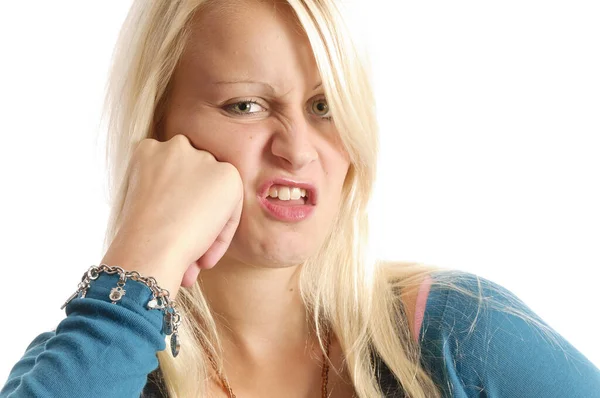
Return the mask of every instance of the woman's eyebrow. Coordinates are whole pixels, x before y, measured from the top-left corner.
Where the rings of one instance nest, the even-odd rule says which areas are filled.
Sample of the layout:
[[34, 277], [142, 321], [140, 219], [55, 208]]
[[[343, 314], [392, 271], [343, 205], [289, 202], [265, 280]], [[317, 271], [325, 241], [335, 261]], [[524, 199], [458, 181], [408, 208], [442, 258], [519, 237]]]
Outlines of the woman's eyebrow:
[[[275, 94], [276, 90], [271, 84], [261, 81], [254, 80], [248, 79], [239, 79], [241, 80], [221, 81], [217, 81], [212, 84], [219, 85], [225, 85], [244, 84], [262, 85], [264, 88], [272, 94]], [[313, 91], [317, 90], [317, 89], [323, 85], [321, 81], [314, 86]]]
[[259, 85], [261, 86], [271, 93], [274, 94], [276, 90], [275, 89], [271, 84], [264, 82], [252, 80], [242, 79], [241, 80], [223, 81], [219, 81], [213, 82], [213, 84], [218, 85], [225, 85], [246, 84]]

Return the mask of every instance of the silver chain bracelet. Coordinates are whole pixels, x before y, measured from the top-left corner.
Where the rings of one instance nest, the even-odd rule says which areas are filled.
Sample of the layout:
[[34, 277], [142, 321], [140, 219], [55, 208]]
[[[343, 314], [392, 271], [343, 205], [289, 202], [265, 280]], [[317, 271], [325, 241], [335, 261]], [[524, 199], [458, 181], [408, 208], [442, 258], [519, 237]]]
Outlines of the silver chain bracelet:
[[143, 277], [136, 271], [126, 271], [120, 267], [102, 264], [98, 266], [93, 265], [84, 273], [76, 291], [71, 295], [61, 307], [63, 309], [75, 298], [85, 298], [87, 291], [90, 286], [91, 281], [96, 280], [102, 272], [109, 274], [119, 273], [119, 280], [116, 287], [112, 288], [109, 297], [113, 305], [116, 304], [126, 293], [124, 287], [127, 279], [141, 282], [150, 288], [152, 295], [152, 299], [145, 305], [149, 309], [163, 310], [163, 315], [162, 332], [171, 337], [170, 342], [172, 355], [175, 357], [179, 354], [180, 345], [178, 334], [178, 328], [181, 322], [181, 317], [179, 312], [176, 307], [176, 302], [170, 299], [168, 290], [160, 288], [153, 277]]

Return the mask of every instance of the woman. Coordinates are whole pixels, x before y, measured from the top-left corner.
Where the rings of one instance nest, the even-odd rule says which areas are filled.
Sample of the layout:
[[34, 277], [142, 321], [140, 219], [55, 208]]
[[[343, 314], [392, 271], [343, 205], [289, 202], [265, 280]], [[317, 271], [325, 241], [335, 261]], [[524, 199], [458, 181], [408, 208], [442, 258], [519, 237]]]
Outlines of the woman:
[[[600, 371], [504, 288], [476, 276], [412, 264], [373, 263], [366, 258], [366, 207], [375, 173], [377, 139], [372, 94], [364, 66], [334, 2], [233, 0], [143, 1], [135, 2], [122, 32], [109, 92], [110, 132], [108, 143], [114, 193], [103, 263], [151, 277], [176, 301], [181, 320], [163, 321], [163, 313], [147, 307], [152, 293], [140, 281], [128, 280], [120, 286], [118, 275], [102, 273], [66, 305], [67, 318], [53, 331], [38, 335], [12, 372], [0, 396], [196, 397], [200, 396], [277, 397], [402, 397], [480, 396], [509, 397], [595, 397], [600, 389]], [[166, 350], [165, 335], [179, 336], [169, 340], [170, 350]]]

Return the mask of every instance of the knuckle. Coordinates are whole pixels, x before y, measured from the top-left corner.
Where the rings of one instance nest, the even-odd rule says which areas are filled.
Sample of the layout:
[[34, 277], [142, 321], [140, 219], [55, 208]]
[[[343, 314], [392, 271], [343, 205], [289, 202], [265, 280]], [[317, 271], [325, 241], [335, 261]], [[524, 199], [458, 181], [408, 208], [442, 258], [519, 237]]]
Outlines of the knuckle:
[[219, 162], [220, 169], [223, 176], [229, 181], [236, 186], [236, 189], [241, 189], [243, 186], [242, 180], [238, 170], [233, 164], [226, 162]]
[[213, 154], [205, 150], [198, 150], [198, 155], [202, 161], [218, 162], [217, 161], [217, 160]]
[[228, 176], [233, 176], [238, 173], [237, 169], [231, 163], [225, 162], [219, 162], [219, 166], [222, 173]]
[[173, 144], [174, 145], [186, 147], [190, 147], [191, 145], [188, 137], [183, 134], [175, 134], [168, 142]]

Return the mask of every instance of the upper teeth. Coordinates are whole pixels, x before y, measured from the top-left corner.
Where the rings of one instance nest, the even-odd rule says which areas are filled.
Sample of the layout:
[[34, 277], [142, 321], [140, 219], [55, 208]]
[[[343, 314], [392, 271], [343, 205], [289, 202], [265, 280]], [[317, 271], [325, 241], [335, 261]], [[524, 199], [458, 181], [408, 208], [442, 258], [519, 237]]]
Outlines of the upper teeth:
[[307, 196], [306, 190], [297, 187], [277, 186], [272, 186], [269, 190], [268, 196], [282, 200], [296, 200]]

